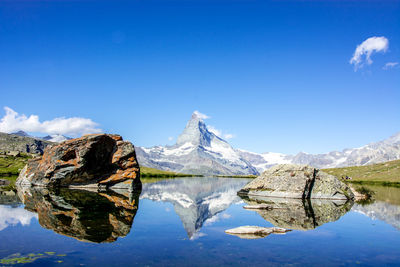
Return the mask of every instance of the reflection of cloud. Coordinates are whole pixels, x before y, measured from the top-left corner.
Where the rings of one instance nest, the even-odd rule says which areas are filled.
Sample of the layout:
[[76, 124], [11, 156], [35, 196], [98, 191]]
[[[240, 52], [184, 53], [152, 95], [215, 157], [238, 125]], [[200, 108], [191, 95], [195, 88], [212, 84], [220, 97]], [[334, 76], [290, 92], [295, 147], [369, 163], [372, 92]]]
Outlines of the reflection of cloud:
[[1, 206], [0, 204], [0, 231], [3, 230], [9, 226], [17, 225], [19, 223], [24, 226], [29, 225], [31, 221], [32, 218], [37, 218], [37, 214], [29, 212], [21, 207], [15, 208], [13, 208], [9, 206]]
[[193, 234], [189, 239], [191, 240], [195, 240], [201, 237], [206, 236], [206, 235], [205, 233], [197, 232]]
[[231, 215], [227, 213], [222, 213], [224, 214], [218, 214], [206, 220], [204, 224], [206, 226], [212, 225], [214, 223], [219, 221], [223, 219], [228, 219], [232, 217]]

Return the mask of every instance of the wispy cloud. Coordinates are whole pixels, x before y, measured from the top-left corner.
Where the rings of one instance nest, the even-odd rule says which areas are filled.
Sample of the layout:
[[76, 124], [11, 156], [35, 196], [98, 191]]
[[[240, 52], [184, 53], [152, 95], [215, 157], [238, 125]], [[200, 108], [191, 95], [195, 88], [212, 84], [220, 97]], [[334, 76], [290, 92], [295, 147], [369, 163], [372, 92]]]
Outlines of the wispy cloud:
[[204, 120], [204, 119], [208, 119], [211, 117], [207, 115], [200, 112], [196, 110], [193, 112], [193, 115], [197, 116], [198, 118]]
[[367, 39], [363, 42], [357, 46], [352, 58], [351, 58], [349, 63], [354, 65], [355, 71], [360, 68], [362, 68], [365, 64], [369, 65], [372, 64], [371, 56], [373, 53], [380, 52], [385, 53], [387, 50], [389, 46], [389, 42], [387, 38], [382, 36], [383, 37], [375, 37], [375, 36]]
[[225, 139], [231, 139], [235, 137], [235, 135], [231, 134], [225, 134], [223, 135]]
[[175, 138], [171, 136], [169, 138], [168, 136], [168, 141], [171, 141]]
[[394, 68], [397, 66], [398, 66], [399, 62], [389, 62], [385, 64], [383, 68], [385, 70], [389, 69]]
[[215, 126], [209, 125], [207, 127], [208, 130], [218, 136], [221, 136], [222, 132], [214, 127]]
[[23, 114], [20, 114], [12, 109], [8, 107], [4, 107], [6, 114], [1, 118], [0, 123], [0, 132], [4, 132], [9, 133], [21, 130], [27, 132], [31, 132], [49, 134], [60, 134], [74, 136], [78, 136], [83, 134], [92, 133], [98, 133], [102, 131], [98, 126], [98, 124], [94, 122], [90, 119], [85, 118], [77, 117], [66, 118], [62, 117], [40, 122], [39, 116], [35, 115], [30, 115], [29, 117]]
[[231, 139], [235, 137], [233, 134], [228, 133], [224, 133], [220, 130], [211, 125], [208, 125], [207, 128], [209, 131], [213, 133], [217, 136], [221, 137], [225, 139]]

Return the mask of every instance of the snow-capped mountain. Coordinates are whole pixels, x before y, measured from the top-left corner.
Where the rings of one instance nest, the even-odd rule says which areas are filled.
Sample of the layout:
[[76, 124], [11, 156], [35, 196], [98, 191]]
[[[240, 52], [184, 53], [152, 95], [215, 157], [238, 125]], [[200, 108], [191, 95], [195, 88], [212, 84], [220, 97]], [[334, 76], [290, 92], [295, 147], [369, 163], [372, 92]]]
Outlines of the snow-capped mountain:
[[170, 146], [158, 146], [149, 148], [137, 147], [136, 151], [139, 162], [142, 165], [158, 169], [178, 172], [211, 175], [221, 174], [226, 175], [239, 175], [256, 174], [261, 173], [272, 166], [278, 164], [305, 164], [320, 168], [328, 168], [352, 166], [360, 166], [400, 159], [400, 132], [382, 141], [368, 144], [362, 147], [350, 149], [345, 149], [342, 151], [334, 151], [324, 154], [310, 154], [302, 152], [295, 155], [269, 152], [265, 153], [256, 153], [232, 148], [229, 143], [208, 130], [206, 125], [196, 112], [194, 112], [182, 134], [178, 137], [176, 145]]
[[59, 143], [67, 140], [69, 140], [72, 138], [62, 135], [58, 134], [54, 134], [52, 135], [48, 135], [44, 137], [40, 138], [43, 140], [46, 140], [47, 141]]
[[270, 167], [277, 164], [284, 164], [288, 163], [297, 164], [307, 164], [319, 168], [330, 168], [352, 166], [360, 166], [400, 159], [400, 132], [382, 141], [373, 143], [357, 148], [349, 149], [345, 149], [342, 151], [335, 151], [324, 154], [309, 154], [302, 152], [295, 155], [289, 155], [271, 152], [259, 154], [242, 150], [238, 150], [241, 157], [249, 162], [261, 172]]
[[234, 149], [224, 140], [208, 130], [206, 125], [195, 111], [187, 124], [183, 132], [178, 138], [176, 144], [172, 146], [159, 146], [148, 148], [136, 147], [136, 153], [140, 164], [145, 166], [159, 169], [185, 173], [216, 175], [220, 174], [227, 175], [237, 175], [258, 174], [257, 170], [246, 160], [241, 157], [237, 150]]

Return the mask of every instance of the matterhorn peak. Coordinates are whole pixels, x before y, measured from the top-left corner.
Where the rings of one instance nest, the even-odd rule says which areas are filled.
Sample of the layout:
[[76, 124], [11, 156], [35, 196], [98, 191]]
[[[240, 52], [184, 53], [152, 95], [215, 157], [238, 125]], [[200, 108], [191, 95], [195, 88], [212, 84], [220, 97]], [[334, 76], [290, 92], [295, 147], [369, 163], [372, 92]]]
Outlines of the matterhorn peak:
[[199, 145], [208, 146], [210, 145], [210, 141], [214, 136], [214, 134], [208, 131], [207, 127], [203, 120], [209, 118], [208, 116], [197, 111], [194, 111], [184, 130], [181, 135], [177, 139], [177, 145], [181, 145], [186, 143], [190, 143], [194, 145]]

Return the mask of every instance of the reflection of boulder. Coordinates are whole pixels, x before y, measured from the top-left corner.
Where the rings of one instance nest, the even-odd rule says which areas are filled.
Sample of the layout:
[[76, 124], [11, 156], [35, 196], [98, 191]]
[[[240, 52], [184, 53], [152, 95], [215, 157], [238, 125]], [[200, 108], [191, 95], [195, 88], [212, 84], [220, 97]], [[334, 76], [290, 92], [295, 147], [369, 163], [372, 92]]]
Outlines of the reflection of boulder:
[[87, 241], [99, 243], [104, 242], [114, 242], [118, 237], [125, 236], [130, 232], [134, 217], [138, 209], [139, 196], [140, 192], [133, 192], [126, 196], [111, 192], [101, 193], [63, 188], [56, 190], [51, 190], [40, 188], [19, 188], [19, 195], [27, 210], [37, 212], [40, 225], [45, 228], [50, 229], [57, 233], [72, 237], [82, 241]]
[[209, 178], [203, 178], [199, 179], [187, 178], [182, 178], [178, 179], [170, 179], [161, 181], [154, 183], [144, 183], [141, 198], [172, 203], [176, 212], [180, 218], [187, 233], [190, 238], [194, 238], [205, 222], [226, 209], [231, 205], [241, 200], [236, 194], [237, 190], [247, 183], [249, 179]]
[[330, 200], [308, 199], [304, 200], [300, 199], [278, 198], [273, 198], [249, 196], [244, 196], [243, 199], [248, 205], [258, 205], [262, 204], [263, 209], [255, 209], [258, 214], [266, 220], [275, 226], [289, 229], [304, 230], [308, 230], [313, 229], [323, 224], [337, 220], [351, 209], [353, 202], [344, 200]]

